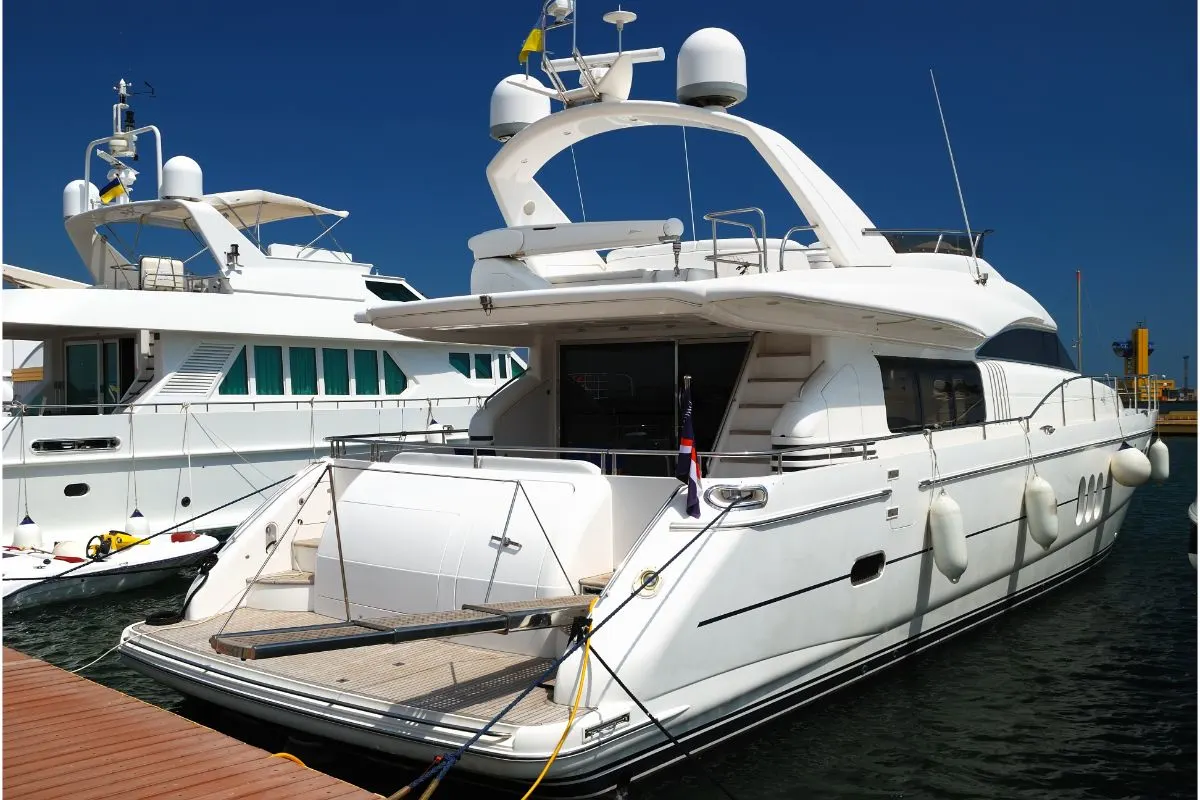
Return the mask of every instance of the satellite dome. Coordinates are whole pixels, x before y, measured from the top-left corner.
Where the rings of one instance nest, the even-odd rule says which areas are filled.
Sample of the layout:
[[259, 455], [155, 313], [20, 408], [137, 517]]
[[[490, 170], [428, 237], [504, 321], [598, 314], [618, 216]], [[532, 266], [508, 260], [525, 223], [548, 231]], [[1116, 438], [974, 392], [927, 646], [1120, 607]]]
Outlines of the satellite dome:
[[162, 172], [161, 197], [165, 199], [176, 199], [198, 201], [203, 195], [203, 188], [202, 171], [199, 165], [191, 158], [182, 155], [172, 157], [163, 165]]
[[81, 179], [77, 179], [67, 184], [63, 191], [63, 214], [64, 220], [90, 209], [94, 205], [99, 206], [99, 190], [94, 184], [88, 183]]
[[490, 124], [489, 135], [495, 140], [504, 142], [524, 128], [551, 113], [550, 100], [548, 96], [538, 94], [513, 83], [543, 88], [543, 84], [534, 77], [521, 74], [506, 77], [498, 83], [492, 93], [490, 105]]
[[677, 59], [677, 97], [680, 103], [703, 107], [728, 108], [744, 100], [747, 95], [746, 61], [745, 52], [740, 42], [732, 33], [720, 28], [705, 28], [692, 33], [681, 46]]

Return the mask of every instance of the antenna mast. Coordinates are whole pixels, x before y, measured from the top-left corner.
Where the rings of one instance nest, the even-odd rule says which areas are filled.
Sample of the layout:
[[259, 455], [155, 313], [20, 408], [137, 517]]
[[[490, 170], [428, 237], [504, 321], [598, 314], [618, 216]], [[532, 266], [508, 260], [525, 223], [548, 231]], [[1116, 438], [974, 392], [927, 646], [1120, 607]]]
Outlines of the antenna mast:
[[930, 75], [941, 122], [948, 151], [956, 188], [966, 227], [966, 233], [970, 243], [972, 260], [976, 274], [975, 279], [978, 284], [982, 285], [986, 284], [987, 276], [980, 273], [977, 254], [976, 241], [969, 223], [965, 201], [961, 187], [953, 154], [947, 127], [934, 75], [933, 69], [930, 67]]
[[1082, 362], [1082, 322], [1081, 299], [1081, 270], [1076, 270], [1077, 298], [1077, 334], [1076, 339], [1077, 361], [1077, 368], [1081, 375], [1083, 371]]

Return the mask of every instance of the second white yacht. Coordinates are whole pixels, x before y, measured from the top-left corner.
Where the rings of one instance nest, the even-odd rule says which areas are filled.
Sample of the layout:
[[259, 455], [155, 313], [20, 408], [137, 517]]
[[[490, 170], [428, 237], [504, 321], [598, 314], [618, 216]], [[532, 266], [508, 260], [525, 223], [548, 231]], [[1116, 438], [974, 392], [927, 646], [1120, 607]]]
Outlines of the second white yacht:
[[[324, 451], [324, 437], [363, 431], [412, 433], [423, 441], [461, 438], [471, 417], [489, 395], [525, 368], [508, 347], [426, 343], [353, 320], [367, 300], [420, 301], [425, 298], [405, 279], [378, 274], [373, 267], [323, 243], [348, 213], [260, 189], [205, 193], [200, 166], [183, 155], [163, 163], [162, 136], [155, 126], [134, 127], [127, 83], [120, 82], [112, 133], [88, 144], [83, 179], [71, 182], [64, 191], [63, 214], [68, 234], [95, 285], [80, 284], [6, 265], [5, 282], [22, 288], [3, 292], [4, 338], [42, 343], [42, 379], [5, 407], [3, 452], [4, 514], [2, 541], [27, 546], [37, 538], [49, 552], [57, 541], [83, 542], [113, 529], [139, 536], [187, 522], [187, 530], [229, 531], [274, 491], [272, 486]], [[149, 199], [133, 200], [137, 150], [149, 136], [155, 141], [150, 163], [158, 165]], [[267, 243], [271, 227], [296, 236], [296, 220], [315, 222], [303, 245]], [[96, 156], [109, 165], [108, 183], [98, 189], [90, 171]]]

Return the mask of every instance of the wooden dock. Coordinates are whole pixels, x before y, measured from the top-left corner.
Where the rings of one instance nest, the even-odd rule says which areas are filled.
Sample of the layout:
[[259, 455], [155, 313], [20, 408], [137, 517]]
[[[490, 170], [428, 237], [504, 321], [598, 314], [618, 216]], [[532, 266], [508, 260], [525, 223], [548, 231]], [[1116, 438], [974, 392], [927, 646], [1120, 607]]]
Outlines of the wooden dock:
[[1163, 436], [1174, 435], [1197, 436], [1197, 411], [1172, 411], [1159, 414], [1156, 426], [1157, 433]]
[[287, 798], [294, 800], [373, 800], [380, 796], [246, 744], [167, 711], [5, 647], [3, 653], [3, 797], [23, 800], [173, 798], [184, 799]]

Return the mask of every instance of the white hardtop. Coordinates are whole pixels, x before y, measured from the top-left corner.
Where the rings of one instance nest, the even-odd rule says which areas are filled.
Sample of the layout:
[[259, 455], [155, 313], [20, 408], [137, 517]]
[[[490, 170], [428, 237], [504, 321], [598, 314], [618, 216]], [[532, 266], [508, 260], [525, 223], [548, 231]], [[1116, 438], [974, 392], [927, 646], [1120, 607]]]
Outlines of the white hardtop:
[[[780, 133], [727, 112], [746, 95], [744, 53], [730, 33], [707, 28], [685, 41], [678, 60], [680, 103], [629, 99], [633, 64], [663, 59], [660, 48], [542, 61], [553, 88], [548, 89], [531, 76], [510, 76], [499, 83], [492, 97], [492, 136], [506, 141], [487, 168], [488, 181], [507, 227], [479, 234], [468, 243], [475, 257], [470, 295], [411, 303], [372, 303], [357, 319], [425, 338], [497, 344], [527, 344], [541, 331], [636, 325], [648, 330], [683, 324], [716, 325], [737, 330], [857, 336], [911, 344], [973, 350], [996, 333], [1015, 326], [1057, 330], [1048, 312], [1028, 294], [1005, 280], [981, 255], [983, 231], [881, 230], [807, 155]], [[704, 215], [715, 227], [712, 242], [683, 242], [679, 218], [574, 223], [534, 178], [543, 166], [578, 142], [597, 135], [646, 126], [699, 128], [729, 133], [747, 140], [794, 200], [796, 215], [783, 235], [768, 236], [765, 214], [757, 207], [717, 211]], [[688, 48], [700, 34], [727, 47], [715, 72]], [[580, 89], [566, 90], [558, 72], [580, 69]], [[740, 238], [717, 238], [717, 226], [734, 225]], [[556, 97], [566, 107], [552, 114], [546, 96]]]

